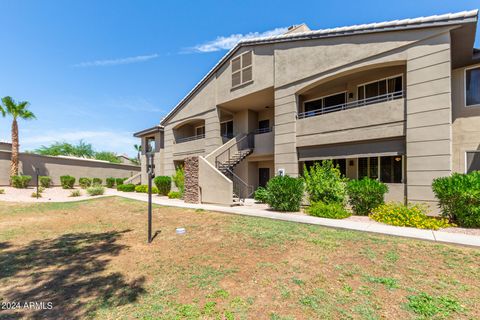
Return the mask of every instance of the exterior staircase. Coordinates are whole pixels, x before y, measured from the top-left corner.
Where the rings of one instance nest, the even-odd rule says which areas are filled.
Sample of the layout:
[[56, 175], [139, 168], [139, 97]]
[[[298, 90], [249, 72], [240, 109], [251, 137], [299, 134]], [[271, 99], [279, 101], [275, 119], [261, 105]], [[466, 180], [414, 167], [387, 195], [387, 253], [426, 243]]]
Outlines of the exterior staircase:
[[234, 168], [253, 152], [254, 146], [254, 134], [245, 134], [240, 136], [235, 137], [236, 141], [235, 143], [229, 145], [227, 149], [218, 154], [215, 158], [215, 167], [223, 174], [233, 182], [233, 196], [234, 202], [242, 202], [253, 194], [253, 186], [249, 185], [242, 179], [234, 173]]

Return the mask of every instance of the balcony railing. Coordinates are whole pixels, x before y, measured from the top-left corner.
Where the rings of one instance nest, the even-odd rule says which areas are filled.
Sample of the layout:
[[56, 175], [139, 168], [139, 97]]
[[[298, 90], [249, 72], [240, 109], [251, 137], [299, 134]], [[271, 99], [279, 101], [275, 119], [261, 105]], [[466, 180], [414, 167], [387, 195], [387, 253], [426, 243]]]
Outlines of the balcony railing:
[[399, 91], [395, 92], [359, 100], [346, 103], [332, 106], [324, 107], [320, 109], [303, 112], [298, 114], [298, 118], [301, 119], [320, 115], [333, 112], [356, 108], [372, 104], [403, 98], [404, 96], [404, 91]]
[[256, 134], [260, 134], [267, 133], [272, 131], [272, 127], [267, 127], [265, 128], [261, 128], [255, 129], [253, 133]]
[[205, 138], [205, 134], [200, 134], [202, 135], [198, 135], [182, 138], [176, 139], [176, 141], [175, 141], [177, 144], [186, 142], [191, 141], [197, 140]]

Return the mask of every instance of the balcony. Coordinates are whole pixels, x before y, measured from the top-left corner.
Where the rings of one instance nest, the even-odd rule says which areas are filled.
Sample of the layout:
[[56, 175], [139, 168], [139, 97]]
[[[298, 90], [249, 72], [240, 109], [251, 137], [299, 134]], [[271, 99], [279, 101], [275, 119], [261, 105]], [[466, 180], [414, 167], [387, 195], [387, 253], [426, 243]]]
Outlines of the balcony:
[[196, 140], [203, 139], [205, 138], [205, 134], [202, 134], [198, 135], [192, 136], [176, 139], [175, 143], [178, 144], [187, 142]]
[[300, 113], [297, 115], [298, 119], [303, 119], [317, 116], [330, 113], [362, 107], [369, 105], [381, 103], [385, 102], [404, 98], [405, 93], [403, 90], [395, 92], [368, 98], [360, 100], [352, 101], [347, 103], [336, 105], [323, 107], [323, 108]]
[[174, 160], [180, 160], [187, 156], [197, 154], [203, 154], [205, 151], [205, 134], [200, 134], [202, 135], [198, 135], [181, 138], [176, 139], [173, 145], [173, 152]]
[[272, 155], [274, 152], [274, 134], [272, 128], [268, 127], [269, 128], [264, 128], [258, 129], [254, 131], [254, 143], [255, 147], [252, 156], [259, 156]]

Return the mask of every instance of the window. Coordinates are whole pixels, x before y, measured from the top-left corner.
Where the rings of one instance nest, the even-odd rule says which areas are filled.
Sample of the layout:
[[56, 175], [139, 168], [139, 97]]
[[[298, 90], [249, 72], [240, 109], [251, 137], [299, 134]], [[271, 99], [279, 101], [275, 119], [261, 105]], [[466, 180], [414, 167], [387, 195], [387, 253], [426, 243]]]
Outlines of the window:
[[396, 76], [384, 79], [383, 79], [368, 83], [358, 86], [357, 93], [358, 100], [362, 100], [376, 97], [384, 95], [389, 94], [397, 93], [402, 91], [403, 85], [402, 76]]
[[480, 66], [475, 68], [465, 70], [465, 88], [466, 106], [480, 105]]
[[258, 123], [258, 128], [256, 131], [257, 134], [266, 133], [271, 131], [269, 118], [265, 120], [260, 120]]
[[232, 76], [232, 87], [235, 87], [245, 83], [249, 82], [253, 79], [252, 66], [252, 61], [253, 55], [252, 51], [248, 51], [235, 58], [231, 60]]
[[380, 157], [358, 158], [358, 179], [361, 179], [365, 177], [368, 177], [372, 179], [380, 179], [381, 182], [388, 183], [402, 183], [403, 167], [403, 161], [402, 156], [384, 156]]
[[205, 135], [205, 126], [198, 126], [200, 127], [196, 127], [195, 130], [195, 135], [198, 136]]
[[156, 150], [155, 143], [155, 138], [153, 137], [147, 137], [146, 140], [146, 152], [154, 152]]
[[480, 151], [467, 151], [466, 154], [466, 173], [469, 173], [473, 171], [480, 171]]
[[317, 111], [315, 114], [320, 114], [330, 112], [337, 111], [336, 108], [331, 108], [342, 105], [346, 103], [346, 92], [341, 92], [343, 93], [338, 93], [320, 98], [315, 100], [309, 101], [304, 102], [304, 112], [307, 113]]
[[233, 138], [233, 121], [231, 120], [229, 121], [221, 122], [221, 136], [229, 138]]

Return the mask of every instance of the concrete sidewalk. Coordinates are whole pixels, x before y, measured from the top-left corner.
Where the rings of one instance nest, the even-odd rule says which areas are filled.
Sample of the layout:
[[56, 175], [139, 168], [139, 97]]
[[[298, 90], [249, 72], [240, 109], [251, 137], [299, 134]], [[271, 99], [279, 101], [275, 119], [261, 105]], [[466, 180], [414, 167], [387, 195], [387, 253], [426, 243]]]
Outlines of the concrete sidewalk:
[[[284, 213], [276, 212], [261, 208], [250, 206], [242, 206], [230, 207], [207, 204], [189, 204], [177, 199], [169, 199], [164, 197], [152, 196], [152, 202], [159, 205], [195, 209], [201, 209], [219, 212], [287, 221], [330, 227], [369, 232], [388, 235], [455, 244], [480, 247], [480, 236], [442, 231], [438, 231], [419, 229], [407, 227], [399, 227], [382, 224], [373, 221], [369, 222], [345, 220], [328, 219], [309, 216], [297, 213]], [[109, 189], [108, 194], [141, 201], [147, 201], [147, 194], [135, 193], [119, 192], [115, 190]]]

